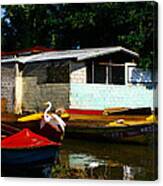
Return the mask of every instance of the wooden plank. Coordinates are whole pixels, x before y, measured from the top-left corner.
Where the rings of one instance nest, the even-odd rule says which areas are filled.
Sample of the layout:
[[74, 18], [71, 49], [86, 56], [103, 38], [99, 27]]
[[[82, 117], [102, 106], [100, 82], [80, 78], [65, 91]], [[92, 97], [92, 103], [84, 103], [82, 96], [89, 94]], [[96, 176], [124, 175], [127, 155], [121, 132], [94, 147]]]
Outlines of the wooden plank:
[[7, 99], [5, 98], [1, 98], [1, 111], [2, 113], [6, 112]]

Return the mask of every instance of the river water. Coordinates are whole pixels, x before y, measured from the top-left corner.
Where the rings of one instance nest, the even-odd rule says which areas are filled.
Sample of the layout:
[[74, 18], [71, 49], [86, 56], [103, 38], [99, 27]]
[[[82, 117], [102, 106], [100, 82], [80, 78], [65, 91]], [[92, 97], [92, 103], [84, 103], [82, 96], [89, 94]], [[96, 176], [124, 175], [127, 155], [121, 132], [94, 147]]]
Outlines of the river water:
[[62, 147], [60, 153], [60, 164], [58, 168], [53, 168], [52, 177], [65, 178], [76, 178], [96, 179], [119, 180], [153, 180], [157, 179], [157, 153], [156, 155], [157, 150], [155, 146], [147, 146], [139, 145], [131, 144], [133, 145], [125, 144], [113, 144], [102, 142], [98, 142], [88, 141], [76, 139], [65, 139]]
[[153, 180], [157, 179], [157, 146], [147, 146], [132, 144], [116, 144], [105, 142], [95, 142], [91, 140], [77, 139], [67, 139], [65, 138], [61, 147], [59, 155], [59, 160], [56, 165], [47, 164], [42, 168], [33, 169], [33, 168], [28, 169], [28, 168], [19, 169], [15, 167], [7, 167], [7, 169], [2, 171], [2, 176], [23, 177], [44, 177], [59, 178], [82, 179], [94, 179], [117, 180]]

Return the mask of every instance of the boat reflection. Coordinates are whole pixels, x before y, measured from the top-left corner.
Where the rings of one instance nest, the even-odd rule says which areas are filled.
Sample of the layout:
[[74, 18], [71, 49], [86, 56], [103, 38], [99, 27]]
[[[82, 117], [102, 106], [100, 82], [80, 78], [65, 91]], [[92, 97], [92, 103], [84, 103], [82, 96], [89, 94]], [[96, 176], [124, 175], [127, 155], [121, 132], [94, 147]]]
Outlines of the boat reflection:
[[[153, 152], [156, 150], [149, 146], [144, 146], [121, 144], [114, 144], [90, 142], [85, 142], [80, 140], [66, 139], [60, 153], [60, 158], [62, 166], [63, 166], [70, 170], [79, 170], [84, 172], [85, 178], [89, 179], [98, 179], [121, 180], [155, 180], [157, 177], [156, 173], [157, 169], [156, 154]], [[78, 178], [83, 178], [83, 176], [81, 177], [79, 176]], [[64, 176], [68, 179], [69, 177]]]
[[136, 175], [142, 174], [144, 172], [144, 168], [142, 167], [135, 167], [127, 165], [123, 165], [122, 163], [116, 161], [110, 160], [99, 159], [94, 156], [89, 155], [85, 154], [69, 154], [68, 159], [69, 157], [69, 168], [72, 169], [80, 169], [87, 172], [87, 173], [90, 177], [91, 178], [96, 178], [98, 177], [106, 179], [110, 177], [113, 179], [118, 179], [122, 178], [124, 180], [134, 180]]

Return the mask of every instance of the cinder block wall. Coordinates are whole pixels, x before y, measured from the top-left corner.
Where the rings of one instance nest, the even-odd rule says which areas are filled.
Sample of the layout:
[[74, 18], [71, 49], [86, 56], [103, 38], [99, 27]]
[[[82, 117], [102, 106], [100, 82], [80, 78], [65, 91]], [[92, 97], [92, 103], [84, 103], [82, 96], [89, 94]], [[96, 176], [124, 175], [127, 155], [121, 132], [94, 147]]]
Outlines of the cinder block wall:
[[148, 88], [142, 85], [138, 86], [134, 85], [113, 85], [91, 84], [82, 84], [72, 83], [70, 89], [70, 108], [83, 109], [88, 109], [103, 110], [104, 108], [115, 107], [129, 107], [133, 108], [146, 107], [152, 107], [150, 108], [156, 107], [154, 99], [154, 94], [155, 96], [157, 95], [156, 91], [157, 90], [150, 87]]
[[[23, 110], [26, 111], [39, 111], [44, 109], [46, 107], [42, 104], [47, 101], [51, 101], [53, 105], [54, 108], [62, 107], [67, 108], [69, 108], [70, 102], [70, 84], [68, 83], [49, 83], [45, 83], [47, 76], [46, 68], [50, 62], [45, 62], [41, 63], [35, 63], [26, 65], [24, 69], [23, 76]], [[86, 83], [86, 67], [84, 61], [83, 63], [73, 62], [71, 61], [69, 68], [69, 78], [71, 83]], [[52, 63], [57, 64], [57, 61]], [[55, 72], [55, 67], [54, 70]]]
[[46, 68], [48, 63], [45, 62], [44, 64], [39, 64], [33, 63], [35, 64], [29, 64], [29, 65], [25, 67], [23, 75], [23, 101], [22, 103], [23, 111], [30, 111], [32, 112], [43, 111], [45, 108], [44, 102], [51, 101], [53, 106], [53, 110], [55, 108], [61, 107], [68, 108], [69, 106], [69, 91], [70, 87], [69, 83], [46, 83], [46, 76], [47, 76], [46, 72]]
[[5, 98], [7, 101], [7, 111], [9, 112], [13, 112], [14, 110], [14, 104], [15, 88], [15, 73], [16, 75], [15, 68], [15, 64], [4, 64], [2, 65], [1, 66], [1, 98]]
[[23, 110], [25, 111], [29, 111], [33, 112], [42, 111], [45, 109], [44, 103], [48, 101], [51, 101], [53, 106], [53, 110], [55, 108], [61, 107], [68, 108], [69, 106], [69, 84], [37, 84], [37, 78], [35, 77], [26, 77], [24, 78], [23, 79]]
[[87, 78], [86, 73], [86, 67], [84, 61], [83, 63], [75, 62], [71, 62], [70, 69], [70, 82], [73, 83], [86, 83], [86, 76]]

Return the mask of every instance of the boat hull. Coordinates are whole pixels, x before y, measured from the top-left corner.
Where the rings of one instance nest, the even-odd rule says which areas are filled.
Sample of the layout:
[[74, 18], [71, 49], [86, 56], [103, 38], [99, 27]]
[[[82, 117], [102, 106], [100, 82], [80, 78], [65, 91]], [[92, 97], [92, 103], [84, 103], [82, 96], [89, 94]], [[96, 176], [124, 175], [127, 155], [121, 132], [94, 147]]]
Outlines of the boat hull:
[[39, 164], [44, 162], [48, 163], [52, 163], [58, 160], [59, 154], [59, 147], [56, 147], [50, 146], [48, 147], [42, 147], [30, 149], [1, 149], [1, 163], [2, 165], [11, 166], [22, 166], [39, 165]]
[[[32, 131], [26, 128], [10, 136], [5, 138], [1, 143], [1, 160], [2, 176], [27, 176], [32, 177], [30, 176], [34, 175], [38, 178], [38, 174], [34, 174], [39, 172], [42, 173], [46, 171], [43, 171], [46, 165], [51, 166], [57, 162], [59, 158], [59, 148], [61, 145], [61, 143], [59, 143], [51, 141], [44, 137], [32, 132]], [[36, 170], [38, 171], [33, 171]], [[32, 174], [30, 173], [33, 172]]]
[[100, 141], [100, 140], [108, 142], [122, 143], [123, 142], [131, 143], [148, 144], [153, 143], [157, 141], [157, 137], [158, 125], [156, 124], [152, 124], [148, 125], [131, 126], [125, 127], [108, 127], [104, 126], [92, 127], [85, 127], [79, 126], [81, 127], [72, 126], [72, 125], [67, 127], [67, 131], [66, 135], [69, 137], [80, 138], [92, 139], [93, 140]]

